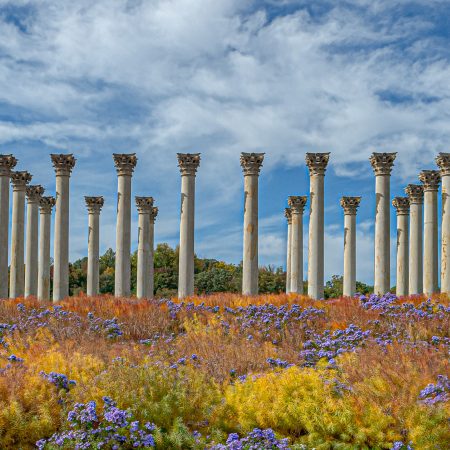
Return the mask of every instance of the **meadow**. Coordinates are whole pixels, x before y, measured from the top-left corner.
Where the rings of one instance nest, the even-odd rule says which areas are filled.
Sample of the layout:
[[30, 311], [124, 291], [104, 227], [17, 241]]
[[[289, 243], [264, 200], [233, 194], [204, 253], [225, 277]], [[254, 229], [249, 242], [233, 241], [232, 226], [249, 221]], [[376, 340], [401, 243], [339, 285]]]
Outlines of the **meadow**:
[[55, 305], [38, 303], [35, 299], [0, 301], [0, 449], [116, 449], [139, 448], [178, 449], [447, 449], [450, 441], [449, 421], [450, 413], [449, 349], [450, 309], [446, 296], [397, 298], [393, 294], [316, 301], [296, 295], [263, 295], [251, 298], [233, 294], [217, 294], [180, 301], [159, 299], [142, 301], [104, 296], [94, 298], [83, 296], [74, 297]]

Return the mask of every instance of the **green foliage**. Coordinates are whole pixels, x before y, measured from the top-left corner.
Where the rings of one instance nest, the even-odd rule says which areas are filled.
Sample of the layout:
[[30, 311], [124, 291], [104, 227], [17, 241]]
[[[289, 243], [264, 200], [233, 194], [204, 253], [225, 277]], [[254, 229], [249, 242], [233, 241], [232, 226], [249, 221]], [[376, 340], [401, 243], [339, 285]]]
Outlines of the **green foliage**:
[[[331, 280], [327, 281], [325, 286], [324, 293], [325, 298], [340, 298], [343, 294], [343, 276], [339, 275], [333, 275]], [[370, 286], [358, 281], [356, 283], [356, 293], [367, 294], [373, 292], [373, 286]]]

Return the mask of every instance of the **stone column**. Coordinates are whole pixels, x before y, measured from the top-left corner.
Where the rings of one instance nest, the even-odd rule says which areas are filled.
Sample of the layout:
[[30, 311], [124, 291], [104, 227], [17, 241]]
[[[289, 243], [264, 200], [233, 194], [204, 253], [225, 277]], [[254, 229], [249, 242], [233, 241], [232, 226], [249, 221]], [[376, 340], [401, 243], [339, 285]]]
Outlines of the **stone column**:
[[441, 153], [436, 157], [436, 162], [440, 169], [442, 184], [442, 211], [441, 234], [441, 292], [444, 293], [450, 294], [450, 225], [450, 153]]
[[408, 237], [409, 233], [409, 223], [410, 205], [408, 197], [395, 197], [392, 202], [397, 214], [397, 241], [396, 252], [397, 258], [396, 263], [396, 296], [404, 296], [408, 295], [409, 291], [408, 285], [409, 281], [409, 241]]
[[309, 168], [310, 178], [310, 207], [309, 230], [308, 259], [308, 295], [314, 299], [320, 299], [324, 297], [324, 177], [329, 158], [330, 153], [306, 153], [306, 163]]
[[374, 245], [375, 249], [374, 272], [374, 294], [382, 295], [389, 291], [390, 287], [390, 176], [396, 155], [396, 153], [373, 153], [370, 159], [375, 175], [376, 212], [375, 219], [375, 240]]
[[349, 197], [343, 196], [340, 201], [340, 203], [344, 211], [344, 265], [343, 288], [343, 296], [350, 297], [354, 297], [356, 292], [356, 217], [357, 211], [362, 197]]
[[183, 298], [194, 294], [194, 229], [195, 207], [195, 181], [196, 173], [200, 163], [200, 153], [190, 154], [177, 153], [178, 163], [181, 175], [181, 202], [180, 225], [179, 258], [178, 297]]
[[307, 200], [307, 196], [290, 196], [288, 199], [288, 203], [291, 209], [292, 222], [291, 229], [291, 259], [290, 292], [299, 294], [303, 294], [303, 213]]
[[31, 185], [26, 188], [27, 204], [27, 215], [26, 238], [26, 252], [25, 275], [25, 297], [33, 296], [37, 296], [38, 286], [38, 249], [39, 243], [38, 239], [39, 213], [39, 206], [40, 200], [44, 191], [43, 187], [39, 185]]
[[405, 189], [410, 204], [409, 259], [409, 284], [408, 294], [412, 295], [423, 294], [423, 201], [424, 197], [422, 185], [409, 184]]
[[243, 268], [242, 291], [243, 295], [258, 295], [258, 180], [264, 157], [264, 153], [246, 153], [242, 152], [240, 157], [240, 161], [244, 176], [244, 219], [243, 242]]
[[117, 225], [116, 226], [116, 249], [115, 272], [115, 297], [130, 297], [131, 267], [131, 180], [133, 172], [137, 162], [136, 154], [132, 154], [113, 154], [114, 161], [118, 177]]
[[437, 197], [440, 181], [440, 173], [436, 170], [423, 170], [419, 175], [419, 180], [423, 183], [424, 191], [424, 264], [423, 283], [424, 293], [428, 296], [438, 291], [439, 274], [438, 271], [438, 206]]
[[11, 253], [10, 276], [10, 298], [24, 297], [24, 283], [25, 279], [24, 264], [24, 219], [25, 199], [26, 185], [31, 181], [32, 177], [28, 172], [24, 171], [11, 172], [11, 181], [13, 188], [12, 226], [11, 231]]
[[291, 208], [285, 208], [285, 216], [287, 220], [287, 249], [286, 272], [286, 293], [290, 293], [291, 279], [291, 253], [292, 231], [292, 219]]
[[149, 242], [150, 246], [149, 265], [149, 269], [148, 274], [149, 272], [148, 291], [148, 298], [153, 298], [154, 294], [154, 228], [155, 220], [158, 214], [158, 207], [153, 206], [150, 216]]
[[60, 301], [69, 295], [69, 195], [69, 184], [71, 172], [75, 164], [76, 160], [72, 154], [50, 154], [55, 171], [56, 177], [56, 202], [55, 217], [54, 240], [54, 255], [53, 278], [53, 302]]
[[87, 278], [87, 296], [97, 296], [99, 293], [99, 232], [100, 228], [99, 225], [100, 213], [104, 203], [104, 199], [102, 196], [94, 197], [85, 196], [85, 201], [88, 212], [88, 255]]
[[151, 297], [149, 288], [150, 274], [150, 258], [152, 257], [150, 245], [150, 216], [152, 215], [153, 205], [153, 197], [135, 197], [136, 204], [138, 211], [138, 242], [137, 265], [137, 285], [136, 294], [139, 299]]
[[16, 158], [10, 154], [0, 154], [0, 299], [8, 297], [8, 247], [9, 225], [9, 185], [11, 173], [17, 163]]
[[55, 198], [50, 196], [40, 198], [40, 219], [39, 230], [40, 234], [39, 243], [39, 253], [38, 276], [38, 300], [43, 301], [48, 301], [50, 298], [50, 248], [51, 226], [51, 222], [52, 210], [56, 202]]

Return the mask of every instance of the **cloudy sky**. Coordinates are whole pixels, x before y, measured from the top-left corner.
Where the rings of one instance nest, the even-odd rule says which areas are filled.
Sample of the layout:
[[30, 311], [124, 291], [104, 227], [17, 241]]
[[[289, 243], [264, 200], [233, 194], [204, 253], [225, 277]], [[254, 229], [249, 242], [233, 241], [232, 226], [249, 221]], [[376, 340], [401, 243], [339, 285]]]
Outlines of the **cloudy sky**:
[[[101, 251], [115, 246], [116, 175], [111, 156], [112, 152], [136, 153], [139, 159], [133, 180], [133, 195], [153, 195], [160, 210], [156, 225], [156, 241], [178, 244], [180, 181], [175, 152], [202, 152], [202, 161], [197, 175], [196, 248], [197, 255], [239, 263], [242, 254], [243, 178], [238, 158], [241, 151], [267, 152], [260, 178], [260, 263], [284, 265], [286, 224], [283, 212], [288, 195], [305, 195], [310, 190], [304, 152], [332, 152], [326, 179], [326, 277], [342, 272], [343, 216], [339, 201], [341, 195], [363, 195], [358, 218], [358, 279], [371, 283], [373, 276], [374, 177], [368, 158], [372, 151], [398, 151], [392, 178], [392, 196], [402, 195], [406, 183], [416, 183], [419, 170], [434, 167], [434, 155], [450, 147], [450, 0], [112, 0], [0, 0], [0, 153], [14, 153], [19, 160], [17, 170], [30, 170], [34, 183], [44, 185], [48, 196], [54, 193], [54, 174], [48, 154], [52, 152], [74, 153], [78, 160], [71, 179], [71, 260], [87, 253], [87, 216], [83, 195], [104, 195], [105, 205], [101, 219]], [[395, 265], [395, 214], [392, 210], [392, 269]], [[137, 238], [137, 212], [133, 210], [133, 249]], [[307, 227], [308, 209], [305, 215], [305, 244]]]

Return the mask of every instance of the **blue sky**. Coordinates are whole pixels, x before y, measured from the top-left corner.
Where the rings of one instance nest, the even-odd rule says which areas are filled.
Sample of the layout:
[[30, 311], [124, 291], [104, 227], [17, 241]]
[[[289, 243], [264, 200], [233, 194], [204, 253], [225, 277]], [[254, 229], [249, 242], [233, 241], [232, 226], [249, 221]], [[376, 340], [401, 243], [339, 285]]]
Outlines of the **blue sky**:
[[[133, 182], [133, 195], [153, 195], [160, 210], [156, 223], [156, 241], [176, 245], [178, 240], [180, 179], [175, 152], [202, 152], [202, 160], [197, 179], [196, 252], [201, 256], [240, 262], [242, 250], [243, 178], [238, 158], [241, 151], [266, 151], [266, 160], [260, 176], [260, 263], [284, 265], [286, 224], [283, 212], [288, 195], [306, 195], [310, 187], [303, 157], [307, 151], [331, 151], [331, 159], [326, 178], [326, 277], [342, 272], [343, 216], [339, 201], [341, 195], [363, 195], [358, 218], [358, 279], [371, 283], [373, 276], [374, 177], [368, 159], [372, 151], [398, 151], [392, 178], [392, 196], [402, 195], [405, 184], [416, 183], [419, 170], [435, 168], [434, 157], [439, 151], [450, 151], [450, 1], [426, 0], [267, 1], [235, 0], [72, 1], [66, 0], [0, 1], [0, 153], [14, 153], [19, 160], [18, 169], [31, 171], [34, 183], [43, 184], [48, 196], [54, 192], [54, 174], [48, 154], [52, 152], [73, 152], [78, 160], [71, 181], [71, 260], [87, 254], [87, 216], [83, 195], [104, 195], [105, 205], [101, 219], [101, 251], [115, 246], [116, 175], [111, 156], [112, 152], [136, 152], [139, 159]], [[395, 214], [392, 210], [392, 272], [395, 268]], [[137, 211], [133, 209], [133, 249], [137, 238]], [[305, 210], [305, 246], [308, 214]]]

